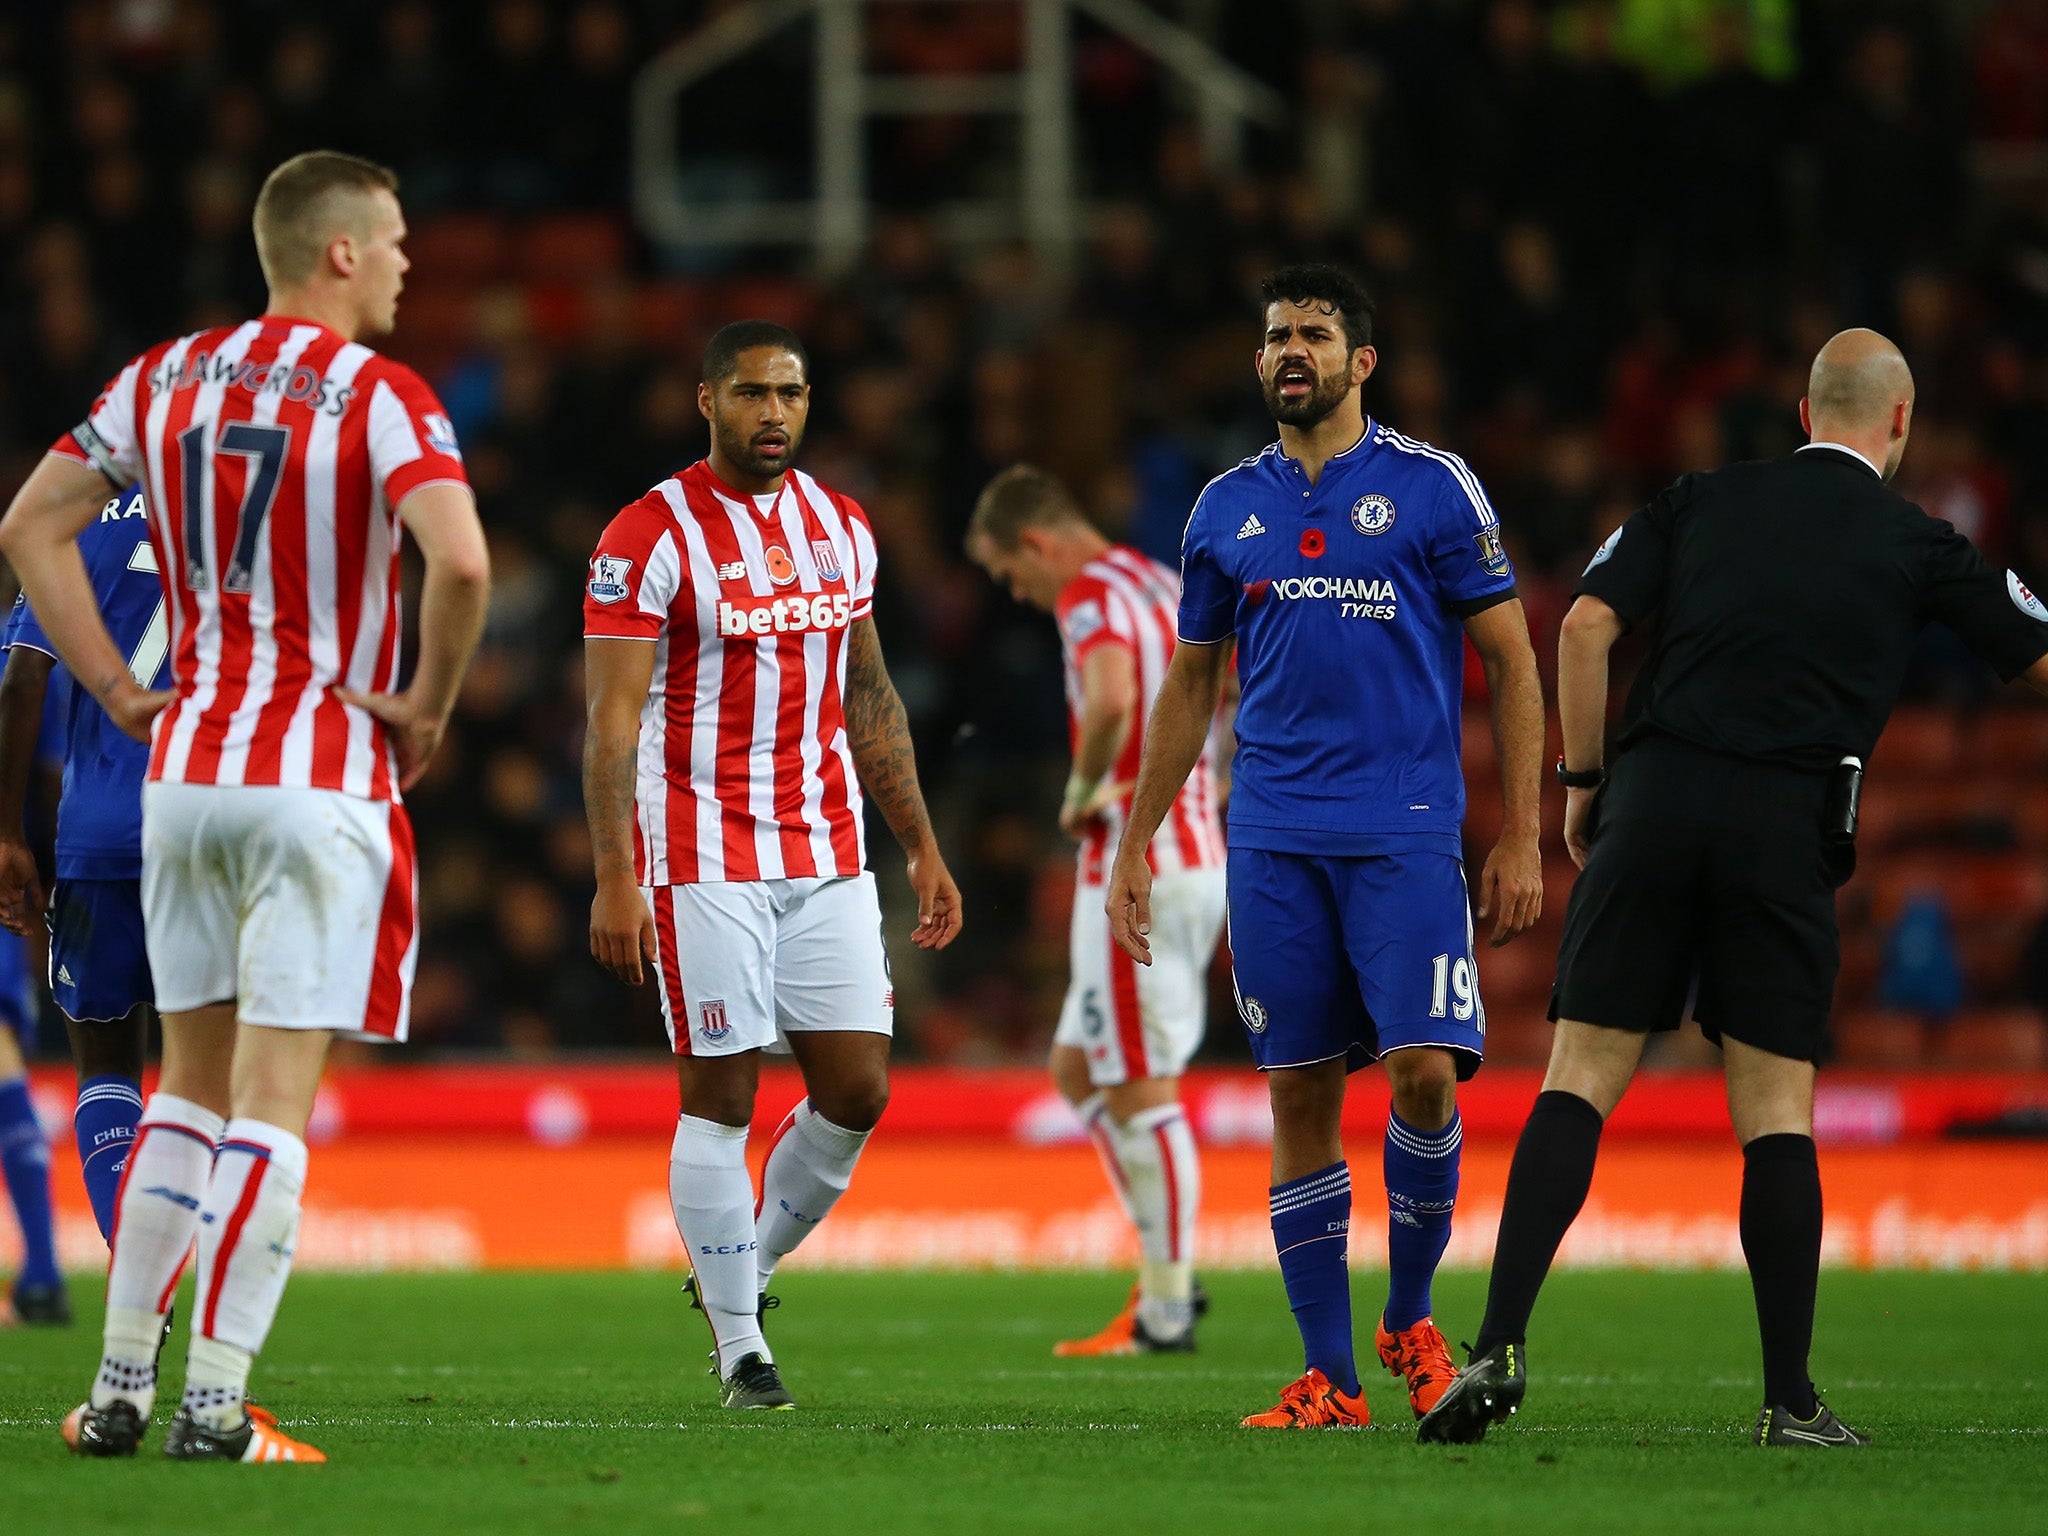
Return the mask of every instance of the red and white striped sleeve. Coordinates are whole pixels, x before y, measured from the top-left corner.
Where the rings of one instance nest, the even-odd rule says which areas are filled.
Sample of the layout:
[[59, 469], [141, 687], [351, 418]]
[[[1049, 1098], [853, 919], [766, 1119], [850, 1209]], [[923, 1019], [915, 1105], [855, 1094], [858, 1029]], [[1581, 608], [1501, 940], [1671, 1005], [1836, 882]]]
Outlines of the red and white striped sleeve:
[[140, 478], [142, 470], [137, 399], [149, 353], [132, 360], [102, 391], [84, 421], [58, 439], [50, 451], [85, 464], [99, 471], [117, 490], [124, 490]]
[[371, 381], [367, 439], [372, 474], [389, 507], [397, 508], [415, 489], [437, 482], [469, 483], [452, 423], [431, 388], [410, 369], [381, 358]]
[[1084, 572], [1062, 588], [1055, 614], [1062, 642], [1077, 667], [1103, 645], [1117, 645], [1135, 652], [1137, 640], [1128, 606], [1116, 598], [1105, 582]]
[[656, 493], [625, 507], [605, 530], [590, 561], [584, 605], [585, 638], [657, 640], [683, 582], [682, 560], [667, 502]]
[[834, 492], [834, 497], [845, 519], [852, 547], [853, 565], [849, 574], [852, 605], [851, 620], [858, 621], [871, 616], [878, 563], [878, 551], [871, 524], [864, 509], [851, 498]]

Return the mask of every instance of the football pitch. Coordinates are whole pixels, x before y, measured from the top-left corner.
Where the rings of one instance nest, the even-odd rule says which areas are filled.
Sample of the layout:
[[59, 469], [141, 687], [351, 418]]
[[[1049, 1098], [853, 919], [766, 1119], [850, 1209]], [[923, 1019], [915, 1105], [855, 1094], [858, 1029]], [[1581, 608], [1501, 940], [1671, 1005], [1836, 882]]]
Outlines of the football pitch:
[[[704, 1365], [706, 1332], [667, 1273], [299, 1277], [252, 1386], [289, 1427], [333, 1458], [325, 1468], [185, 1466], [162, 1461], [160, 1423], [134, 1463], [81, 1462], [64, 1454], [55, 1424], [80, 1395], [97, 1356], [94, 1286], [77, 1284], [83, 1314], [73, 1330], [0, 1332], [0, 1506], [8, 1533], [99, 1533], [146, 1516], [152, 1528], [260, 1533], [781, 1530], [845, 1533], [1375, 1531], [1857, 1532], [2042, 1530], [2048, 1490], [2048, 1285], [2039, 1276], [1827, 1273], [1815, 1369], [1836, 1407], [1879, 1440], [1869, 1452], [1758, 1453], [1746, 1438], [1758, 1402], [1750, 1296], [1739, 1274], [1562, 1273], [1536, 1315], [1531, 1393], [1520, 1419], [1479, 1447], [1417, 1447], [1399, 1384], [1376, 1368], [1366, 1379], [1375, 1425], [1366, 1432], [1253, 1432], [1236, 1426], [1299, 1370], [1299, 1352], [1276, 1275], [1219, 1273], [1206, 1278], [1215, 1301], [1196, 1356], [1055, 1361], [1052, 1341], [1096, 1328], [1122, 1300], [1115, 1277], [1077, 1274], [849, 1274], [791, 1269], [767, 1325], [801, 1409], [791, 1414], [721, 1415]], [[1467, 1272], [1440, 1280], [1437, 1311], [1453, 1341], [1473, 1330], [1483, 1279]], [[1376, 1275], [1355, 1277], [1367, 1351]], [[165, 1364], [167, 1405], [182, 1372], [183, 1326]]]

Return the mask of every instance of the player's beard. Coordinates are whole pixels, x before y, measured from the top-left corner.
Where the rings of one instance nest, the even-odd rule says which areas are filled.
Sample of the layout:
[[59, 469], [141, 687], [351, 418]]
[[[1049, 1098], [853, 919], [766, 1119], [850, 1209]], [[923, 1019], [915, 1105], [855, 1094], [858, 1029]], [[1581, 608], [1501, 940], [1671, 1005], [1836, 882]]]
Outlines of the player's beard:
[[1340, 374], [1325, 376], [1318, 374], [1309, 394], [1294, 401], [1280, 395], [1279, 373], [1262, 383], [1262, 389], [1269, 414], [1276, 423], [1304, 430], [1313, 428], [1334, 412], [1350, 394], [1352, 387], [1347, 376]]
[[714, 425], [723, 458], [737, 468], [752, 476], [765, 480], [775, 478], [791, 468], [801, 441], [801, 433], [784, 427], [780, 434], [787, 446], [779, 456], [770, 457], [762, 455], [755, 446], [757, 438], [768, 434], [747, 434], [720, 421]]

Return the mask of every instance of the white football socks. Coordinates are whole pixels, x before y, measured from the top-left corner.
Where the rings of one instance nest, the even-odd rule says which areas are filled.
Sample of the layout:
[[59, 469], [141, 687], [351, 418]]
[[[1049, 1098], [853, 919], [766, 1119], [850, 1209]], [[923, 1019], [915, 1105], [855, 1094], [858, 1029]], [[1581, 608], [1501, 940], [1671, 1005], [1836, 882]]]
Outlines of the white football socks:
[[1097, 1152], [1116, 1197], [1127, 1218], [1136, 1224], [1137, 1220], [1120, 1157], [1118, 1142], [1119, 1130], [1107, 1107], [1106, 1095], [1098, 1091], [1074, 1106], [1085, 1133]]
[[146, 1419], [153, 1408], [157, 1357], [163, 1323], [200, 1221], [200, 1210], [224, 1124], [221, 1117], [191, 1101], [160, 1092], [152, 1095], [143, 1113], [119, 1193], [112, 1238], [102, 1364], [91, 1395], [95, 1408], [122, 1398], [134, 1404]]
[[1194, 1321], [1192, 1295], [1195, 1224], [1200, 1200], [1200, 1165], [1193, 1137], [1181, 1105], [1170, 1103], [1141, 1111], [1115, 1130], [1116, 1146], [1141, 1244], [1139, 1319], [1151, 1335], [1164, 1339], [1180, 1337]]
[[820, 1224], [849, 1186], [858, 1159], [870, 1133], [847, 1130], [817, 1113], [807, 1097], [794, 1108], [777, 1134], [766, 1163], [758, 1218], [757, 1285], [764, 1291], [781, 1259], [793, 1250]]
[[753, 1186], [745, 1162], [747, 1126], [728, 1126], [684, 1114], [679, 1119], [671, 1150], [670, 1189], [673, 1214], [696, 1279], [699, 1298], [713, 1335], [721, 1379], [748, 1353], [773, 1361], [758, 1321], [757, 1244]]
[[302, 1139], [283, 1129], [254, 1119], [237, 1118], [228, 1123], [205, 1199], [199, 1243], [196, 1307], [183, 1405], [200, 1421], [225, 1431], [240, 1424], [249, 1367], [268, 1336], [289, 1277], [297, 1239], [308, 1152]]

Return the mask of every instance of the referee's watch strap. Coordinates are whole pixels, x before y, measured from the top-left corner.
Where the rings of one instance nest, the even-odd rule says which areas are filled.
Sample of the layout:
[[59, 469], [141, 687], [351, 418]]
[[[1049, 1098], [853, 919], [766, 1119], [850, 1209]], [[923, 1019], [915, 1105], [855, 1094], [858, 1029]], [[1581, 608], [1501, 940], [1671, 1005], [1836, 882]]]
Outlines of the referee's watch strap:
[[1560, 783], [1570, 789], [1596, 789], [1605, 783], [1606, 775], [1603, 767], [1574, 771], [1568, 768], [1564, 759], [1561, 755], [1556, 761], [1556, 775]]

